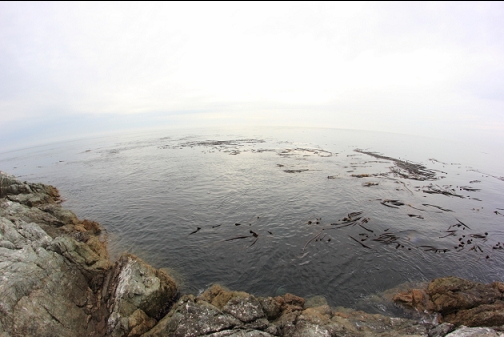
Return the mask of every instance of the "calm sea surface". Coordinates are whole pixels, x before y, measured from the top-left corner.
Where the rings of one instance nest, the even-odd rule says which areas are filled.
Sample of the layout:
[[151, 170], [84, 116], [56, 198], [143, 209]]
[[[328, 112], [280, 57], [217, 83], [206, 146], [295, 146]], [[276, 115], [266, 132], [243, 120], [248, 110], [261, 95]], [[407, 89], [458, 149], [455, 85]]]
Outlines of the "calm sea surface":
[[[108, 233], [110, 253], [132, 252], [158, 268], [168, 268], [183, 285], [183, 291], [196, 293], [214, 282], [263, 296], [288, 292], [307, 297], [322, 294], [332, 306], [360, 307], [371, 295], [407, 282], [417, 282], [450, 274], [484, 282], [504, 279], [504, 232], [504, 166], [502, 156], [495, 150], [402, 135], [329, 129], [277, 128], [240, 130], [170, 130], [112, 136], [54, 144], [0, 154], [0, 169], [25, 180], [56, 185], [65, 200], [63, 206], [72, 210], [80, 217], [100, 222]], [[435, 176], [432, 180], [414, 180], [397, 174], [397, 167], [393, 159], [421, 164]], [[382, 154], [378, 157], [354, 151], [357, 149]], [[376, 303], [376, 311], [389, 311], [382, 304]]]

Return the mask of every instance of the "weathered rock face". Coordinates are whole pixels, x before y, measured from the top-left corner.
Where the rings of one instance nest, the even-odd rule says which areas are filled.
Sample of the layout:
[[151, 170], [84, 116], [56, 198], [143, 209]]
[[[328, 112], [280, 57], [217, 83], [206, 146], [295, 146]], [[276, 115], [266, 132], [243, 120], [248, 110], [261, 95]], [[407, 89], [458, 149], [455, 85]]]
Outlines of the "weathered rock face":
[[455, 277], [446, 277], [433, 280], [426, 289], [414, 289], [407, 292], [396, 295], [394, 300], [421, 311], [427, 310], [427, 311], [440, 313], [443, 320], [455, 325], [476, 326], [497, 326], [504, 325], [504, 284], [497, 282], [487, 285], [466, 280]]
[[[47, 213], [40, 209], [28, 205], [36, 205], [35, 199], [54, 204], [57, 200], [57, 190], [40, 184], [24, 184], [0, 174], [2, 190], [1, 195], [8, 197], [0, 200], [0, 331], [7, 335], [16, 336], [74, 336], [78, 334], [89, 336], [102, 335], [104, 324], [99, 298], [90, 285], [94, 282], [98, 282], [108, 268], [108, 259], [104, 245], [95, 243], [92, 248], [84, 242], [75, 240], [72, 233], [61, 228], [67, 224], [53, 214]], [[52, 235], [59, 231], [63, 236], [57, 237], [49, 235], [44, 228], [53, 228]], [[16, 193], [13, 198], [10, 193]], [[74, 263], [78, 260], [84, 263]]]
[[59, 204], [59, 193], [53, 186], [23, 183], [12, 177], [0, 172], [0, 336], [103, 336], [107, 334], [115, 336], [139, 336], [153, 327], [175, 299], [177, 292], [176, 285], [168, 275], [151, 267], [132, 255], [123, 255], [115, 265], [110, 264], [105, 244], [100, 237], [100, 228], [98, 224], [87, 220], [81, 221], [70, 211], [63, 209]]

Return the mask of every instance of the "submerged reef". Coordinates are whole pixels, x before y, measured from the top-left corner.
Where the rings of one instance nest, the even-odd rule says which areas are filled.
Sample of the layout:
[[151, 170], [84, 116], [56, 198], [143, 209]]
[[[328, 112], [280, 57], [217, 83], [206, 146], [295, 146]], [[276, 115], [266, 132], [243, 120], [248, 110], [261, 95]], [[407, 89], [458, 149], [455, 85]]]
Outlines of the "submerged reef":
[[78, 219], [74, 213], [61, 207], [61, 199], [57, 188], [48, 185], [24, 182], [0, 171], [0, 337], [15, 336], [173, 336], [181, 337], [198, 336], [224, 337], [289, 336], [500, 336], [504, 322], [504, 284], [497, 282], [487, 285], [451, 277], [433, 280], [426, 289], [413, 289], [396, 295], [393, 300], [416, 314], [414, 319], [392, 317], [344, 308], [331, 308], [323, 298], [305, 299], [289, 293], [274, 297], [259, 297], [243, 292], [230, 290], [218, 285], [211, 286], [198, 296], [180, 293], [174, 280], [166, 273], [152, 267], [134, 255], [122, 254], [115, 263], [109, 260], [106, 244], [106, 236], [96, 222]]

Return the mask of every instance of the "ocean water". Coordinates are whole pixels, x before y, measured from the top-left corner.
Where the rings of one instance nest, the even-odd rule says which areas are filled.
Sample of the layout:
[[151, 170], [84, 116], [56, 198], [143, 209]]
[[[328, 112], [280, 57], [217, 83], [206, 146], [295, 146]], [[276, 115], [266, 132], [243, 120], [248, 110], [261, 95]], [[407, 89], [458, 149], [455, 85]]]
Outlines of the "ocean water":
[[[306, 297], [323, 295], [332, 306], [361, 307], [371, 296], [406, 282], [418, 282], [449, 275], [485, 282], [504, 280], [504, 164], [498, 150], [426, 138], [384, 133], [330, 129], [284, 128], [251, 128], [246, 129], [226, 129], [163, 130], [115, 135], [47, 145], [0, 154], [0, 169], [28, 181], [48, 183], [57, 187], [65, 200], [63, 206], [72, 210], [80, 217], [98, 221], [107, 232], [111, 254], [115, 256], [124, 251], [132, 252], [157, 268], [167, 268], [178, 279], [184, 292], [197, 293], [214, 282], [265, 297], [289, 292]], [[429, 180], [416, 180], [414, 176], [401, 176], [396, 163], [417, 163], [431, 174]], [[377, 312], [395, 310], [375, 302]]]

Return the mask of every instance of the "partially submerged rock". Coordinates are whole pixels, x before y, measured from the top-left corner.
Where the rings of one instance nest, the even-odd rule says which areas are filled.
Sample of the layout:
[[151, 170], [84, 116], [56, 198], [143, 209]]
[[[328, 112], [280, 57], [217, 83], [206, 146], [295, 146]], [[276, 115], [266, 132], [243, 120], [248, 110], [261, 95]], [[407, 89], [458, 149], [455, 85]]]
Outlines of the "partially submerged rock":
[[432, 280], [426, 289], [413, 289], [406, 292], [397, 294], [393, 300], [422, 312], [434, 312], [439, 313], [442, 320], [456, 325], [463, 325], [472, 327], [481, 326], [499, 326], [504, 325], [504, 285], [500, 282], [495, 282], [491, 284], [483, 284], [455, 277], [445, 277]]

